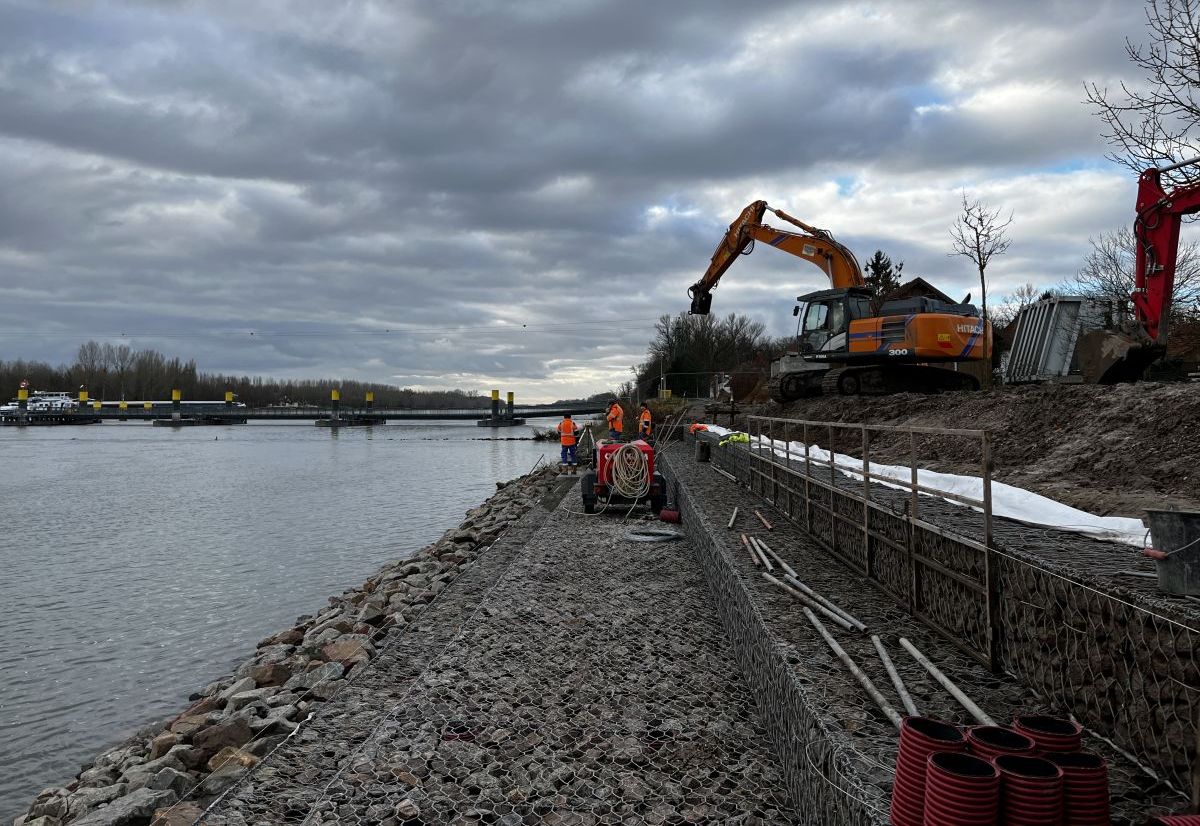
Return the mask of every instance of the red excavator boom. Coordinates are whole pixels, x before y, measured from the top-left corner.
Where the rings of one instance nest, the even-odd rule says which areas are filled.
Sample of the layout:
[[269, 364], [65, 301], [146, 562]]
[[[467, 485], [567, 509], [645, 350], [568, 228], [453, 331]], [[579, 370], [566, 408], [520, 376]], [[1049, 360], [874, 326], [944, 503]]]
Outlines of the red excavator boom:
[[1167, 167], [1147, 169], [1140, 177], [1134, 231], [1137, 242], [1134, 292], [1131, 297], [1137, 319], [1155, 345], [1165, 347], [1176, 269], [1179, 238], [1182, 216], [1200, 212], [1200, 184], [1185, 185], [1166, 193], [1161, 184], [1162, 173], [1200, 162], [1200, 157]]

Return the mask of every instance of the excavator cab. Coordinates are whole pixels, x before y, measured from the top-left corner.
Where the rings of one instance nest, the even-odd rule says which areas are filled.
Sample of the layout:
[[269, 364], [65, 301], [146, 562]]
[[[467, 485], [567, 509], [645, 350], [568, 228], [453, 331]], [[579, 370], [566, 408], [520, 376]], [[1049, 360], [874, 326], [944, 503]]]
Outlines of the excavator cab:
[[797, 332], [798, 352], [803, 355], [846, 350], [850, 321], [871, 317], [871, 293], [867, 289], [852, 289], [825, 290], [797, 297], [798, 304], [792, 313], [800, 318]]

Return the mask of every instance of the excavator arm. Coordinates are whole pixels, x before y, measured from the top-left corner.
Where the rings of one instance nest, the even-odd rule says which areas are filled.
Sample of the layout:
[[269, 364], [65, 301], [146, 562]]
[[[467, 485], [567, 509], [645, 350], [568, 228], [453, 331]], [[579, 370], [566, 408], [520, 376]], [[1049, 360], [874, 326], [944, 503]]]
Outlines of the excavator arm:
[[[691, 300], [691, 314], [709, 314], [712, 298], [711, 292], [739, 256], [752, 252], [755, 241], [761, 241], [791, 254], [809, 261], [822, 269], [829, 278], [834, 288], [863, 287], [865, 283], [859, 265], [852, 252], [833, 239], [830, 233], [812, 226], [768, 205], [766, 201], [759, 200], [748, 205], [731, 225], [713, 255], [707, 271], [688, 291]], [[762, 219], [767, 210], [797, 227], [803, 232], [776, 229], [762, 223]]]
[[1183, 216], [1200, 212], [1200, 183], [1182, 186], [1166, 194], [1161, 183], [1161, 173], [1200, 162], [1200, 157], [1171, 166], [1146, 170], [1140, 177], [1134, 233], [1137, 241], [1134, 291], [1131, 297], [1138, 320], [1152, 341], [1161, 348], [1165, 346], [1176, 271], [1179, 235]]

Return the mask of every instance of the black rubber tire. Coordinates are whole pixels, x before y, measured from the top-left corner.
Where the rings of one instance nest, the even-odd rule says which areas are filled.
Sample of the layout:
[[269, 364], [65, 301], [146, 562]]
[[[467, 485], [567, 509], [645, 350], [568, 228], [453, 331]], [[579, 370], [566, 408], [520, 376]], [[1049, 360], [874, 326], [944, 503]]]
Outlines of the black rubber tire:
[[583, 501], [584, 514], [595, 514], [597, 501], [595, 496], [584, 496]]

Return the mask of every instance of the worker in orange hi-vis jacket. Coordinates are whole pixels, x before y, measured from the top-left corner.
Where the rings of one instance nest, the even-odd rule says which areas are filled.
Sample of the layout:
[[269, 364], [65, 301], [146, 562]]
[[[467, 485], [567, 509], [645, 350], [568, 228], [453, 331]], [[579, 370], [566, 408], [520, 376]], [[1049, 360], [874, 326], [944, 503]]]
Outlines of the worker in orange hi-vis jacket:
[[557, 425], [556, 429], [560, 436], [562, 470], [573, 474], [577, 473], [577, 463], [576, 456], [578, 427], [573, 421], [570, 414], [565, 414], [563, 420]]
[[646, 403], [641, 403], [640, 410], [637, 418], [638, 424], [638, 438], [650, 443], [652, 435], [652, 430], [653, 424], [651, 411]]
[[618, 401], [615, 397], [611, 402], [607, 412], [606, 417], [609, 427], [609, 437], [614, 441], [620, 441], [623, 430], [623, 409]]

